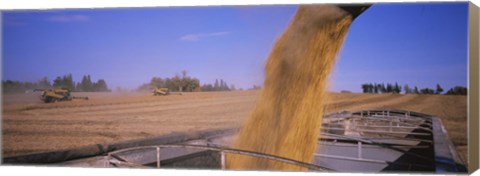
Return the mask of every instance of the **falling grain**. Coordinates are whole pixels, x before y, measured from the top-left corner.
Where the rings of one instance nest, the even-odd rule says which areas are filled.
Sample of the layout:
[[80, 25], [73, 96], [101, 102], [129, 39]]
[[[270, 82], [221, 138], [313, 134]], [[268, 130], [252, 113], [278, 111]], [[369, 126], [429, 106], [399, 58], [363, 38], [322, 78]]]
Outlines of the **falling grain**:
[[[269, 57], [265, 68], [266, 72], [264, 84], [258, 100], [256, 106], [243, 126], [233, 147], [241, 149], [255, 151], [284, 157], [310, 163], [315, 150], [321, 124], [322, 116], [326, 99], [326, 90], [327, 80], [335, 63], [336, 57], [340, 49], [352, 20], [351, 15], [337, 7], [328, 5], [300, 6], [289, 26], [276, 43]], [[277, 170], [301, 170], [305, 168], [271, 160], [233, 154], [227, 156], [227, 168], [232, 169]]]

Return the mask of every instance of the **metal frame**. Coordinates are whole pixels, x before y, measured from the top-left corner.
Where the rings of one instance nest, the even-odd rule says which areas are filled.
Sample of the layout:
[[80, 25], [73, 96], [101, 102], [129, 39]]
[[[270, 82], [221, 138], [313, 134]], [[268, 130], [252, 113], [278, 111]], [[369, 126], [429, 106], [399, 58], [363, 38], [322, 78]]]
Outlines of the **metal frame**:
[[[321, 130], [342, 131], [347, 130], [351, 132], [357, 132], [361, 134], [367, 133], [370, 134], [378, 134], [386, 136], [404, 135], [425, 136], [432, 136], [432, 122], [431, 117], [425, 114], [413, 113], [409, 111], [395, 110], [365, 110], [351, 113], [345, 113], [347, 112], [326, 115], [323, 119], [324, 123], [322, 126]], [[345, 125], [346, 120], [348, 123], [348, 129], [345, 127], [341, 128], [335, 125]], [[420, 129], [426, 132], [412, 132], [408, 130]]]
[[226, 164], [225, 153], [229, 153], [236, 154], [245, 155], [262, 158], [278, 161], [306, 168], [311, 170], [326, 171], [335, 171], [332, 169], [321, 166], [309, 163], [299, 161], [283, 157], [267, 154], [251, 151], [230, 148], [222, 146], [211, 146], [213, 145], [206, 146], [200, 145], [182, 144], [169, 144], [165, 145], [160, 145], [146, 146], [136, 147], [118, 150], [108, 153], [105, 159], [105, 167], [109, 167], [110, 164], [119, 165], [124, 165], [130, 167], [147, 167], [140, 164], [129, 162], [116, 155], [123, 152], [138, 150], [147, 149], [156, 149], [157, 162], [156, 162], [157, 168], [160, 168], [161, 162], [160, 158], [161, 148], [187, 148], [200, 149], [212, 151], [216, 151], [220, 152], [221, 157], [221, 169], [225, 169]]
[[[434, 159], [417, 154], [409, 152], [410, 149], [417, 148], [429, 148], [433, 147], [433, 141], [422, 137], [423, 136], [433, 136], [432, 116], [408, 111], [396, 110], [362, 110], [364, 111], [335, 113], [324, 116], [319, 141], [323, 145], [342, 145], [342, 143], [346, 146], [355, 147], [357, 151], [357, 157], [336, 156], [319, 153], [314, 154], [315, 157], [319, 157], [344, 160], [355, 161], [393, 165], [411, 165], [408, 163], [394, 163], [387, 161], [365, 158], [362, 149], [368, 146], [377, 146], [400, 152], [424, 160], [431, 161]], [[424, 142], [428, 143], [425, 145], [410, 145], [401, 141]], [[419, 128], [422, 131], [412, 131]], [[382, 140], [392, 140], [383, 142]], [[427, 166], [418, 166], [422, 168]], [[337, 142], [338, 139], [342, 142]], [[343, 134], [348, 132], [348, 134]]]
[[[404, 165], [408, 167], [415, 166], [428, 168], [429, 166], [409, 163], [400, 163], [369, 158], [363, 151], [365, 148], [376, 146], [388, 149], [412, 156], [419, 160], [434, 161], [434, 158], [430, 158], [421, 154], [409, 152], [410, 149], [419, 148], [429, 148], [434, 146], [434, 141], [423, 136], [433, 136], [433, 123], [432, 116], [415, 112], [396, 110], [365, 110], [350, 113], [348, 112], [325, 115], [323, 119], [326, 124], [322, 124], [319, 140], [319, 144], [326, 145], [342, 145], [354, 147], [357, 151], [357, 157], [337, 156], [320, 153], [313, 154], [315, 158], [321, 157], [325, 158], [373, 163], [392, 165]], [[146, 166], [126, 161], [116, 155], [124, 152], [145, 149], [156, 149], [156, 167], [161, 168], [161, 160], [160, 156], [162, 148], [181, 148], [200, 149], [203, 151], [216, 151], [220, 153], [220, 163], [221, 169], [226, 169], [226, 160], [225, 153], [245, 155], [272, 160], [299, 166], [312, 170], [329, 171], [334, 171], [333, 169], [322, 166], [273, 155], [256, 152], [213, 145], [209, 141], [212, 137], [203, 139], [207, 141], [207, 145], [176, 144], [160, 145], [136, 147], [109, 152], [105, 158], [105, 166], [115, 165], [119, 166], [136, 167], [146, 167]], [[346, 135], [338, 134], [337, 131], [345, 131], [358, 133], [358, 135]], [[425, 143], [418, 145], [421, 142]]]

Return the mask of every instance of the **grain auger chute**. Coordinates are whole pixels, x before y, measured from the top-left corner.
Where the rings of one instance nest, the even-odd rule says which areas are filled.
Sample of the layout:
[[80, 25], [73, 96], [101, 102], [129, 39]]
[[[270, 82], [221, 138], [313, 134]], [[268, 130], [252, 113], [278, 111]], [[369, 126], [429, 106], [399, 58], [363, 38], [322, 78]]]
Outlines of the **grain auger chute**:
[[77, 97], [71, 96], [71, 91], [68, 89], [64, 88], [61, 88], [57, 89], [35, 89], [34, 92], [39, 91], [41, 91], [41, 100], [45, 102], [46, 103], [53, 103], [59, 101], [69, 101], [75, 99], [81, 99], [88, 100], [88, 97]]

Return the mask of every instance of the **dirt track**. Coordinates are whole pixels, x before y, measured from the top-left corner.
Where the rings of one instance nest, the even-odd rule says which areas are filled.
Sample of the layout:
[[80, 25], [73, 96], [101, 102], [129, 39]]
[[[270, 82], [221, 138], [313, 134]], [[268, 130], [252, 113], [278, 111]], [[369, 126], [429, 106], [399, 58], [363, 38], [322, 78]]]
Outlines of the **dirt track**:
[[[175, 95], [155, 97], [149, 94], [131, 93], [127, 94], [117, 93], [74, 93], [75, 96], [89, 96], [90, 100], [86, 101], [80, 100], [50, 104], [45, 104], [39, 100], [37, 94], [4, 94], [2, 98], [3, 103], [2, 122], [2, 137], [3, 157], [42, 151], [49, 151], [100, 143], [108, 143], [160, 135], [178, 131], [191, 131], [220, 128], [239, 127], [252, 108], [256, 99], [257, 91], [237, 91], [235, 92], [209, 92], [187, 93], [180, 95]], [[347, 111], [371, 108], [396, 108], [421, 112], [441, 117], [448, 131], [462, 158], [466, 161], [467, 151], [467, 96], [425, 95], [362, 94], [344, 93], [333, 93], [328, 96], [330, 100], [327, 106], [327, 112]]]

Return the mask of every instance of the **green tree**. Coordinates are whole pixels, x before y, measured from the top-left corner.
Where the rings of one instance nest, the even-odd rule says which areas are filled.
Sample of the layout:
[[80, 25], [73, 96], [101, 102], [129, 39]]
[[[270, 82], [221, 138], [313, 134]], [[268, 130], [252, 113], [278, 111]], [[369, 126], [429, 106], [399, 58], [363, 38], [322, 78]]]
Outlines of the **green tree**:
[[75, 89], [75, 84], [72, 77], [72, 74], [67, 74], [69, 75], [64, 75], [63, 79], [64, 85], [64, 87], [68, 89], [73, 90]]
[[56, 87], [61, 87], [63, 85], [63, 81], [62, 77], [58, 76], [57, 75], [56, 79], [53, 80], [53, 86]]
[[434, 94], [435, 93], [433, 89], [427, 88], [423, 88], [425, 89], [421, 89], [420, 92], [423, 94]]
[[467, 95], [468, 93], [468, 91], [466, 87], [460, 86], [456, 86], [450, 89], [446, 92], [446, 95]]
[[363, 84], [361, 85], [362, 89], [363, 94], [364, 93], [368, 93], [368, 84], [364, 83], [366, 84]]
[[436, 86], [436, 94], [440, 94], [444, 91], [442, 87], [438, 84]]
[[214, 91], [214, 86], [211, 84], [205, 84], [201, 87], [201, 91]]
[[378, 93], [384, 93], [382, 89], [382, 85], [381, 84], [377, 84], [376, 86], [378, 91]]
[[389, 83], [387, 83], [386, 93], [387, 92], [388, 93], [392, 93], [393, 91], [393, 86]]
[[91, 80], [90, 75], [84, 75], [81, 82], [81, 90], [84, 91], [93, 91], [93, 82]]
[[386, 87], [384, 83], [382, 83], [381, 86], [381, 91], [382, 93], [386, 93], [387, 92]]
[[392, 89], [393, 92], [398, 94], [402, 91], [401, 86], [400, 87], [396, 81], [394, 86], [393, 87], [393, 91]]
[[104, 79], [100, 79], [95, 83], [94, 84], [94, 90], [92, 91], [101, 92], [106, 92], [111, 91], [108, 88], [108, 87], [105, 80]]
[[150, 82], [150, 86], [152, 86], [148, 89], [158, 88], [165, 87], [167, 87], [166, 84], [165, 80], [159, 77], [153, 77]]

